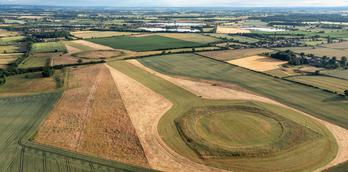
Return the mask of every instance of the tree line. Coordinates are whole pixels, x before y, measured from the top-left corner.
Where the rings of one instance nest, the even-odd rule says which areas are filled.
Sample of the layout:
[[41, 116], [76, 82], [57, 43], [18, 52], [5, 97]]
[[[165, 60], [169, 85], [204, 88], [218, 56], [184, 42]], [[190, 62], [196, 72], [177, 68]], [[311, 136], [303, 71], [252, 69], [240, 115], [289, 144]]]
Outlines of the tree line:
[[317, 67], [320, 67], [329, 69], [333, 69], [342, 68], [347, 69], [348, 67], [348, 61], [347, 57], [343, 57], [338, 61], [336, 57], [332, 57], [330, 58], [326, 56], [320, 57], [316, 57], [312, 54], [305, 55], [307, 54], [303, 53], [300, 53], [299, 55], [290, 50], [285, 50], [287, 51], [281, 51], [274, 53], [265, 53], [265, 55], [270, 57], [273, 58], [285, 61], [288, 61], [288, 64], [296, 66], [299, 65], [303, 65], [308, 64], [313, 65]]

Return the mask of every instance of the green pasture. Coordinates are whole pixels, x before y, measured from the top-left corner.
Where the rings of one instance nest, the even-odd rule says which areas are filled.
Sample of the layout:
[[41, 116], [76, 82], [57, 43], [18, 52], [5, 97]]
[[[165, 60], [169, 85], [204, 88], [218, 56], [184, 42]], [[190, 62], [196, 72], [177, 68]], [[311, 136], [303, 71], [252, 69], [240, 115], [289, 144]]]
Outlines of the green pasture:
[[320, 71], [320, 74], [322, 74], [335, 77], [344, 79], [348, 80], [348, 70], [342, 69], [338, 69], [334, 70], [326, 70]]
[[47, 42], [43, 43], [34, 43], [32, 46], [31, 52], [36, 53], [40, 53], [57, 52], [67, 52], [65, 45], [61, 42]]
[[172, 38], [164, 37], [156, 35], [153, 35], [149, 36], [136, 37], [128, 36], [124, 36], [114, 37], [102, 38], [88, 39], [88, 42], [89, 41], [111, 47], [117, 49], [121, 49], [137, 51], [142, 51], [161, 50], [177, 48], [196, 47], [203, 46], [204, 44], [186, 41], [181, 40]]
[[291, 77], [287, 78], [287, 79], [302, 83], [313, 86], [319, 88], [336, 92], [340, 94], [344, 94], [344, 90], [348, 90], [348, 81], [346, 80], [336, 78], [332, 77], [324, 76], [297, 76], [295, 77]]

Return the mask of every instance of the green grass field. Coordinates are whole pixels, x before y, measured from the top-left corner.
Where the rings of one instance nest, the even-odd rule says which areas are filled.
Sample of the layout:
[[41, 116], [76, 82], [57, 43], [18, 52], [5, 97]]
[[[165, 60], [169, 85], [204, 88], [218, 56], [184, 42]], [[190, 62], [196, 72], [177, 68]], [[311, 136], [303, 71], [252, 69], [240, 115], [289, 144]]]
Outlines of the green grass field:
[[24, 68], [39, 67], [47, 66], [50, 62], [50, 59], [55, 56], [58, 56], [63, 53], [61, 52], [57, 52], [59, 53], [34, 53], [31, 55], [24, 61], [19, 65], [20, 68]]
[[262, 48], [249, 48], [247, 49], [230, 50], [214, 51], [208, 52], [204, 52], [198, 53], [198, 54], [212, 58], [219, 60], [226, 61], [238, 59], [251, 56], [260, 54], [268, 52], [273, 52], [273, 50]]
[[10, 45], [6, 46], [0, 46], [0, 54], [16, 53], [21, 53], [25, 51], [25, 46], [21, 45]]
[[348, 129], [348, 118], [347, 114], [348, 110], [348, 101], [342, 97], [316, 89], [267, 76], [260, 73], [250, 71], [245, 69], [192, 54], [182, 54], [180, 55], [170, 55], [145, 58], [141, 59], [140, 62], [149, 67], [160, 72], [168, 74], [186, 76], [196, 78], [223, 81], [237, 84], [245, 88], [298, 109], [317, 117], [331, 122]]
[[56, 91], [55, 90], [62, 87], [64, 79], [65, 72], [62, 70], [56, 70], [53, 76], [51, 77], [42, 77], [42, 73], [40, 72], [36, 72], [16, 75], [7, 77], [7, 80], [5, 84], [0, 86], [0, 94], [1, 96], [18, 95], [39, 93]]
[[33, 43], [31, 51], [34, 53], [40, 53], [57, 52], [67, 52], [65, 45], [61, 42], [46, 42], [44, 43]]
[[[323, 165], [328, 162], [333, 158], [336, 152], [335, 142], [329, 132], [323, 127], [309, 118], [299, 114], [291, 110], [282, 108], [272, 105], [256, 103], [266, 109], [281, 115], [289, 120], [294, 121], [299, 125], [305, 125], [317, 132], [321, 133], [322, 137], [316, 141], [306, 142], [306, 144], [301, 144], [297, 145], [290, 150], [278, 152], [271, 156], [267, 157], [255, 157], [251, 159], [245, 158], [238, 158], [228, 157], [224, 159], [213, 159], [215, 158], [200, 159], [196, 152], [185, 143], [180, 134], [174, 121], [181, 117], [194, 108], [216, 106], [228, 106], [242, 104], [251, 104], [247, 101], [238, 101], [208, 100], [200, 98], [181, 88], [171, 83], [142, 70], [126, 62], [120, 61], [108, 62], [114, 68], [124, 73], [165, 97], [173, 103], [173, 106], [161, 119], [158, 126], [158, 130], [163, 140], [173, 149], [177, 152], [193, 160], [204, 164], [227, 169], [255, 171], [278, 171], [282, 169], [290, 169], [294, 171], [308, 170], [316, 168]], [[217, 65], [207, 67], [203, 60], [196, 58], [194, 65], [183, 59], [183, 63], [188, 63], [191, 67], [184, 66], [193, 73], [200, 73], [198, 67], [203, 66], [210, 69], [215, 67], [217, 71], [225, 71], [226, 68], [221, 68]], [[162, 57], [148, 58], [140, 60], [145, 64], [151, 63], [155, 65], [154, 69], [165, 68], [170, 67], [167, 65], [158, 64], [158, 59], [166, 61], [169, 56], [160, 56]], [[176, 66], [170, 66], [172, 68], [167, 70], [175, 70], [182, 67]], [[240, 139], [241, 142], [252, 142], [247, 139]], [[203, 70], [204, 76], [210, 74]], [[274, 133], [277, 133], [277, 127], [274, 127]], [[181, 57], [193, 59], [186, 55]], [[238, 124], [241, 126], [248, 128], [246, 125]], [[261, 138], [257, 141], [264, 142]], [[235, 118], [235, 120], [240, 120], [240, 118]], [[203, 125], [207, 122], [200, 123]], [[204, 130], [204, 127], [199, 128]], [[250, 119], [256, 119], [252, 117]], [[222, 121], [220, 117], [220, 122]], [[317, 157], [317, 159], [312, 157]]]
[[24, 40], [26, 38], [23, 36], [16, 36], [14, 37], [8, 37], [0, 38], [0, 45], [8, 45], [17, 43]]
[[281, 109], [280, 107], [269, 105], [272, 108], [264, 108], [266, 107], [263, 103], [251, 102], [237, 103], [225, 106], [216, 106], [200, 107], [194, 108], [184, 115], [176, 120], [176, 125], [184, 141], [203, 159], [230, 157], [242, 158], [247, 157], [269, 157], [275, 155], [283, 150], [287, 150], [295, 147], [299, 144], [318, 139], [322, 136], [311, 129], [300, 125], [286, 118], [290, 114], [283, 113], [284, 117], [275, 112], [270, 109]]
[[296, 31], [291, 31], [273, 32], [256, 31], [252, 31], [252, 33], [264, 34], [273, 35], [292, 35], [292, 36], [296, 35], [313, 36], [317, 36], [317, 35], [321, 37], [326, 38], [329, 36], [332, 38], [348, 38], [348, 32], [347, 30], [343, 30], [339, 31], [321, 33], [317, 31], [309, 31], [300, 30]]
[[346, 172], [348, 168], [348, 161], [345, 162], [330, 168], [326, 170], [323, 171], [325, 172]]
[[282, 51], [288, 50], [288, 49], [293, 51], [297, 53], [302, 53], [302, 52], [306, 54], [312, 54], [316, 56], [323, 57], [321, 56], [326, 56], [330, 57], [330, 58], [335, 56], [339, 61], [341, 57], [346, 56], [347, 56], [348, 52], [348, 50], [340, 49], [329, 48], [321, 47], [311, 48], [313, 47], [290, 47], [288, 48], [275, 48]]
[[203, 44], [176, 39], [164, 37], [156, 35], [150, 35], [152, 36], [134, 37], [124, 36], [114, 37], [104, 38], [88, 39], [88, 42], [89, 41], [111, 47], [117, 49], [121, 49], [137, 51], [141, 51], [160, 50], [178, 48], [191, 47], [195, 47], [202, 46]]
[[348, 80], [348, 70], [338, 69], [336, 70], [326, 70], [320, 71], [320, 73], [326, 75], [340, 78]]
[[[21, 155], [21, 147], [17, 144], [24, 136], [28, 132], [33, 131], [33, 126], [45, 116], [53, 106], [59, 97], [60, 94], [56, 93], [52, 93], [48, 94], [31, 96], [11, 97], [5, 98], [0, 98], [0, 119], [1, 123], [0, 128], [0, 171], [19, 171], [19, 159]], [[14, 170], [8, 170], [12, 166]], [[32, 172], [36, 169], [31, 169]]]
[[336, 78], [325, 76], [297, 76], [295, 77], [291, 77], [287, 78], [287, 79], [313, 86], [319, 88], [336, 92], [340, 94], [344, 94], [344, 90], [348, 90], [348, 81], [346, 80]]

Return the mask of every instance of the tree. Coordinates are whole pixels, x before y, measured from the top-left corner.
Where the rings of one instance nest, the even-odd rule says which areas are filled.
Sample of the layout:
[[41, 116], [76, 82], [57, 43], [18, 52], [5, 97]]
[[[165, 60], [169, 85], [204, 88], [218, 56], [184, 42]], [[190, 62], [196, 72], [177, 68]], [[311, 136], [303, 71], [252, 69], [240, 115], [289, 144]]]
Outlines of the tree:
[[340, 60], [341, 67], [346, 67], [347, 65], [347, 57], [343, 56], [341, 59], [341, 62]]
[[6, 77], [7, 76], [3, 75], [1, 76], [0, 77], [0, 85], [2, 85], [6, 83]]
[[345, 96], [348, 96], [348, 90], [345, 90], [344, 92]]
[[45, 77], [51, 77], [54, 73], [54, 72], [53, 68], [49, 67], [44, 67], [43, 71], [42, 72], [42, 76]]

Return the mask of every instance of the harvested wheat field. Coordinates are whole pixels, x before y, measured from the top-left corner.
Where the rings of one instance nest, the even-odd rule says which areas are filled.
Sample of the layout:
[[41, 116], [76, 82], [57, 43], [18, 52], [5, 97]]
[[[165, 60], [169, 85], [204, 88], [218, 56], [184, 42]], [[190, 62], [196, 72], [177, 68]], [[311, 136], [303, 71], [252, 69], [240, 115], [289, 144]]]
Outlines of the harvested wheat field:
[[59, 56], [52, 57], [51, 62], [52, 62], [51, 65], [61, 65], [70, 64], [74, 64], [78, 63], [78, 58], [76, 58], [72, 57], [69, 53], [67, 54], [66, 54]]
[[117, 88], [108, 69], [103, 65], [94, 65], [70, 69], [67, 87], [60, 101], [39, 128], [34, 140], [36, 142], [61, 148], [110, 160], [118, 161], [141, 166], [148, 167], [148, 163], [136, 132], [129, 117]]
[[150, 73], [166, 80], [187, 90], [200, 97], [208, 99], [225, 100], [250, 100], [263, 102], [277, 105], [296, 111], [317, 121], [326, 127], [334, 136], [338, 145], [338, 152], [335, 158], [328, 164], [314, 171], [321, 171], [339, 164], [344, 162], [348, 160], [348, 130], [326, 121], [317, 118], [313, 116], [270, 99], [256, 94], [242, 88], [236, 85], [231, 84], [223, 82], [216, 81], [202, 80], [195, 80], [179, 77], [173, 77], [160, 73], [149, 68], [145, 66], [139, 62], [135, 60], [129, 60], [128, 62]]
[[262, 48], [248, 48], [244, 49], [234, 49], [230, 50], [214, 51], [200, 52], [197, 54], [204, 56], [215, 59], [223, 61], [228, 61], [242, 58], [256, 55], [268, 52], [273, 52], [273, 50]]
[[171, 38], [187, 41], [196, 42], [206, 44], [214, 42], [216, 42], [221, 41], [217, 38], [216, 38], [199, 34], [193, 33], [159, 33], [161, 34], [156, 34], [158, 35]]
[[219, 25], [216, 29], [216, 33], [227, 34], [245, 33], [250, 33], [250, 31], [245, 29], [232, 27], [220, 26]]
[[75, 53], [81, 51], [81, 50], [75, 47], [71, 46], [67, 44], [65, 44], [66, 48], [68, 53]]
[[[91, 42], [83, 40], [77, 40], [75, 41], [70, 41], [74, 43], [70, 44], [70, 46], [73, 46], [78, 49], [84, 50], [84, 48], [88, 48], [90, 50], [113, 50], [113, 48], [103, 45], [98, 44]], [[78, 45], [80, 46], [77, 46]]]
[[259, 72], [274, 70], [274, 69], [278, 69], [280, 65], [285, 64], [288, 62], [279, 60], [264, 56], [260, 56], [256, 55], [258, 56], [252, 56], [240, 59], [232, 60], [227, 62], [241, 67], [242, 67], [256, 71], [261, 71]]

